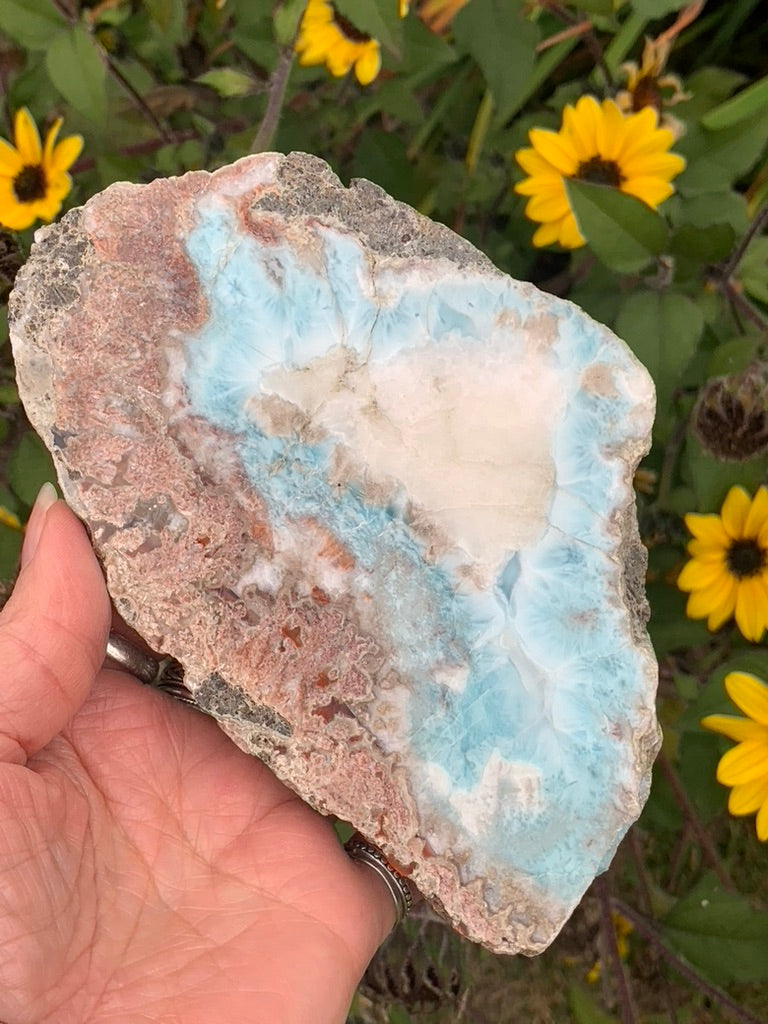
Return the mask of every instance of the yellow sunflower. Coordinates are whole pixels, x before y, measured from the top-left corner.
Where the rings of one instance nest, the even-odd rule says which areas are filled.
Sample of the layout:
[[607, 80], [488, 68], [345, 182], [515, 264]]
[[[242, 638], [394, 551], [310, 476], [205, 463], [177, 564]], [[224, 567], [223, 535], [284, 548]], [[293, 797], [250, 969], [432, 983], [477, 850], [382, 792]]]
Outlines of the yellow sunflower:
[[687, 547], [692, 558], [684, 567], [677, 582], [680, 589], [690, 593], [685, 614], [694, 619], [707, 618], [709, 630], [719, 629], [733, 614], [740, 632], [749, 640], [759, 643], [768, 625], [768, 488], [762, 485], [753, 498], [739, 485], [729, 490], [719, 515], [687, 514], [684, 521], [694, 538]]
[[600, 103], [590, 95], [578, 99], [575, 107], [568, 105], [564, 108], [561, 129], [557, 132], [533, 128], [529, 133], [531, 147], [516, 152], [516, 161], [529, 176], [515, 186], [515, 191], [529, 198], [525, 212], [530, 219], [541, 224], [532, 237], [533, 245], [541, 247], [557, 242], [565, 248], [573, 249], [585, 244], [570, 206], [565, 186], [566, 179], [577, 179], [609, 186], [636, 197], [654, 209], [675, 191], [669, 182], [685, 168], [685, 159], [668, 151], [674, 140], [672, 132], [658, 127], [658, 113], [651, 107], [645, 107], [636, 114], [624, 115], [614, 101], [606, 100]]
[[68, 170], [77, 158], [82, 148], [82, 136], [75, 135], [56, 141], [63, 120], [59, 117], [50, 128], [42, 146], [36, 124], [27, 109], [17, 111], [14, 121], [14, 146], [0, 138], [0, 225], [15, 231], [26, 229], [39, 219], [49, 223], [56, 215], [73, 185]]
[[376, 40], [359, 31], [346, 19], [339, 14], [328, 0], [308, 0], [299, 28], [295, 49], [302, 66], [324, 65], [329, 73], [335, 77], [345, 76], [353, 67], [358, 82], [362, 85], [367, 85], [375, 79], [381, 67], [380, 47]]
[[725, 677], [725, 688], [730, 698], [749, 718], [726, 715], [709, 715], [702, 720], [702, 726], [737, 741], [737, 746], [725, 753], [718, 763], [717, 780], [722, 784], [731, 788], [728, 804], [729, 812], [737, 817], [756, 813], [756, 830], [759, 841], [768, 841], [768, 686], [754, 675], [734, 671]]

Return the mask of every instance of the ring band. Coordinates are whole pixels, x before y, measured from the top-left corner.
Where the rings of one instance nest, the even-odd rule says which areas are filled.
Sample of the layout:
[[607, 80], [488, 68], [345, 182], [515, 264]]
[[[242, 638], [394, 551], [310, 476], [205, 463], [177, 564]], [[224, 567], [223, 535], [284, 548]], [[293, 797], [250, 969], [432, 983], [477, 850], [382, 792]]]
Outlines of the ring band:
[[408, 883], [393, 869], [380, 851], [374, 846], [354, 835], [345, 845], [345, 850], [351, 859], [364, 864], [373, 869], [386, 885], [395, 905], [396, 913], [396, 919], [393, 928], [397, 927], [409, 913], [413, 903], [413, 897]]

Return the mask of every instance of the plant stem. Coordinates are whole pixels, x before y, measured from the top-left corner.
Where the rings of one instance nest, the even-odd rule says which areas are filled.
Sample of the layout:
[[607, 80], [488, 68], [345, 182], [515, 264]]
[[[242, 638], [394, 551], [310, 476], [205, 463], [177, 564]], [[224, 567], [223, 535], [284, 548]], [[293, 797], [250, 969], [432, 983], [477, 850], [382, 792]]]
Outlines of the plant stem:
[[604, 874], [595, 880], [595, 887], [600, 904], [601, 912], [601, 927], [605, 945], [612, 963], [613, 971], [616, 978], [621, 1009], [622, 1024], [638, 1024], [638, 1019], [635, 1011], [633, 998], [625, 968], [620, 955], [616, 939], [616, 933], [611, 912], [611, 896], [608, 884], [608, 875]]
[[674, 970], [711, 999], [717, 1002], [742, 1024], [764, 1024], [736, 1003], [729, 995], [707, 981], [693, 968], [667, 946], [654, 923], [617, 898], [612, 898], [611, 902], [614, 909], [630, 921], [637, 932], [653, 944], [670, 964]]
[[469, 174], [473, 176], [487, 136], [494, 105], [493, 95], [490, 90], [486, 89], [481, 100], [470, 134], [465, 159], [465, 164]]
[[768, 224], [768, 202], [755, 214], [747, 230], [728, 258], [721, 271], [723, 279], [727, 281], [732, 277], [745, 253], [754, 238], [758, 236]]
[[265, 113], [255, 137], [250, 148], [250, 152], [255, 153], [265, 152], [271, 148], [281, 115], [283, 107], [287, 85], [294, 58], [294, 49], [290, 47], [283, 50], [271, 78], [267, 93], [268, 98]]
[[657, 763], [683, 812], [690, 827], [706, 858], [724, 889], [730, 892], [735, 892], [735, 886], [722, 867], [713, 843], [710, 837], [699, 821], [698, 815], [666, 755], [662, 751], [658, 758]]

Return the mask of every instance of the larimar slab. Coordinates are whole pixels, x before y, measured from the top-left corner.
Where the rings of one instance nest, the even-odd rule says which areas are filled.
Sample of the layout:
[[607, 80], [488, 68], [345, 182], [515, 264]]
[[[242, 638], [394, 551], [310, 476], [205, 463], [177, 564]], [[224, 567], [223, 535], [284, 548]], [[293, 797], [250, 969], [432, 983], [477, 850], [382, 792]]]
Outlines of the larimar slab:
[[153, 647], [182, 661], [186, 683], [238, 745], [259, 756], [316, 808], [348, 820], [381, 848], [460, 931], [498, 951], [535, 953], [549, 943], [641, 809], [659, 736], [654, 713], [656, 666], [644, 629], [643, 557], [635, 521], [632, 474], [649, 441], [654, 402], [651, 380], [623, 343], [572, 305], [502, 275], [467, 243], [362, 181], [344, 189], [325, 164], [307, 155], [252, 157], [211, 175], [201, 172], [144, 186], [116, 185], [39, 235], [13, 301], [13, 336], [20, 388], [31, 419], [54, 454], [65, 496], [90, 527], [116, 607]]

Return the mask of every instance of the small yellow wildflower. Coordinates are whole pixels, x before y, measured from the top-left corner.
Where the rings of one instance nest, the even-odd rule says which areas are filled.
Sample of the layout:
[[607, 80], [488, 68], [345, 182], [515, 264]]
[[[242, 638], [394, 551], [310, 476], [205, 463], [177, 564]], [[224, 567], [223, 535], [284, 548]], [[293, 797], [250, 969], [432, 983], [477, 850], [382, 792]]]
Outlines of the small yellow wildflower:
[[82, 148], [82, 136], [75, 135], [56, 141], [63, 120], [59, 117], [50, 128], [42, 146], [36, 124], [25, 107], [16, 112], [14, 123], [14, 145], [0, 138], [0, 225], [16, 231], [30, 227], [36, 220], [51, 221], [60, 210], [63, 201], [71, 189], [72, 183], [68, 170], [77, 158]]
[[[617, 951], [621, 960], [626, 960], [630, 951], [629, 936], [633, 930], [632, 924], [618, 912], [612, 911], [611, 918], [614, 930]], [[598, 959], [586, 974], [585, 979], [588, 984], [595, 984], [599, 979], [602, 972], [602, 960]]]
[[301, 66], [312, 66], [324, 64], [328, 72], [335, 77], [342, 77], [354, 68], [355, 75], [360, 85], [367, 85], [375, 79], [381, 67], [380, 47], [376, 40], [357, 30], [347, 19], [342, 17], [328, 0], [308, 0], [299, 28], [295, 49]]
[[709, 630], [716, 630], [734, 615], [738, 627], [747, 640], [759, 642], [768, 626], [768, 488], [762, 485], [752, 500], [744, 488], [735, 485], [729, 490], [719, 515], [687, 514], [684, 520], [694, 539], [687, 544], [691, 559], [684, 567], [677, 581], [679, 589], [690, 593], [685, 613], [692, 619], [707, 618]]
[[722, 784], [731, 788], [728, 804], [729, 812], [737, 817], [756, 813], [756, 833], [760, 841], [768, 841], [768, 685], [753, 675], [741, 672], [732, 672], [725, 677], [725, 688], [730, 698], [749, 718], [726, 715], [710, 715], [701, 720], [704, 727], [737, 741], [737, 745], [725, 753], [718, 763], [717, 780]]
[[574, 105], [564, 107], [561, 129], [557, 132], [540, 129], [530, 130], [529, 137], [532, 148], [521, 149], [516, 154], [516, 161], [529, 176], [515, 186], [516, 193], [529, 197], [525, 212], [528, 217], [541, 225], [533, 235], [533, 245], [541, 247], [557, 242], [565, 248], [574, 249], [585, 244], [570, 206], [565, 186], [565, 180], [577, 179], [609, 186], [641, 200], [654, 209], [675, 191], [670, 181], [685, 168], [685, 159], [668, 151], [674, 140], [671, 132], [658, 128], [658, 114], [649, 106], [634, 114], [625, 116], [611, 99], [600, 103], [592, 96], [583, 96]]

